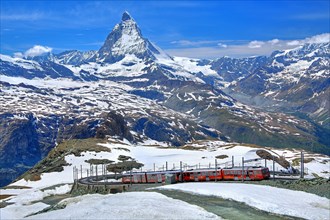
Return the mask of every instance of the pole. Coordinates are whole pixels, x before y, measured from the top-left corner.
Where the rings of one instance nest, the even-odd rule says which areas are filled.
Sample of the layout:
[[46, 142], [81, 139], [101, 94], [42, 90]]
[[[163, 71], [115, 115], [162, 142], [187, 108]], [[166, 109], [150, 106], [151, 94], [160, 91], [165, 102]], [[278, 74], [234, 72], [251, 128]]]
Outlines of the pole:
[[130, 169], [130, 185], [132, 185], [132, 169]]
[[98, 165], [96, 163], [96, 180], [98, 180]]
[[267, 159], [265, 159], [265, 167], [267, 167]]
[[105, 167], [105, 176], [106, 178], [105, 177], [106, 182], [108, 182], [107, 173], [107, 164]]
[[183, 176], [182, 165], [182, 161], [180, 161], [180, 181], [183, 182]]
[[215, 182], [217, 182], [217, 159], [215, 159]]
[[273, 154], [273, 180], [275, 180], [275, 159]]
[[104, 189], [107, 189], [107, 185], [106, 187], [107, 184], [105, 180], [105, 167], [103, 162], [102, 167], [103, 175]]
[[153, 163], [154, 171], [155, 173], [155, 163]]
[[232, 156], [232, 169], [234, 166], [234, 156]]
[[166, 172], [168, 169], [168, 162], [166, 160]]
[[303, 167], [302, 171], [303, 169], [302, 176], [304, 179], [304, 154], [302, 151], [302, 169]]
[[244, 182], [244, 157], [242, 157], [242, 182]]
[[82, 174], [82, 165], [80, 165], [81, 177], [82, 178], [83, 177]]
[[105, 183], [105, 174], [104, 176], [105, 173], [104, 164], [102, 164], [102, 178]]
[[304, 178], [304, 155], [302, 151], [301, 152], [301, 160], [300, 164], [301, 162], [301, 167], [300, 178]]

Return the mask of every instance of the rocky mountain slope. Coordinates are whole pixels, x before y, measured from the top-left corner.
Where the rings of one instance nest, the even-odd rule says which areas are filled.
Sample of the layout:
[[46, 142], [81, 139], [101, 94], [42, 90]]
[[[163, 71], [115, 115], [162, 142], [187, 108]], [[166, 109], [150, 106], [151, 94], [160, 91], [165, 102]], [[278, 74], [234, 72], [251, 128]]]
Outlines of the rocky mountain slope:
[[240, 78], [238, 77], [230, 83], [229, 88], [233, 90], [231, 94], [235, 96], [235, 93], [247, 95], [251, 99], [257, 100], [259, 98], [263, 99], [260, 104], [264, 104], [265, 107], [290, 112], [299, 112], [308, 116], [318, 124], [325, 128], [330, 128], [330, 117], [329, 112], [330, 106], [329, 102], [330, 92], [330, 68], [330, 43], [323, 43], [321, 44], [306, 44], [291, 50], [274, 52], [264, 63], [244, 76]]
[[[269, 63], [269, 58], [263, 57], [240, 59], [223, 58], [212, 61], [173, 57], [168, 55], [144, 37], [133, 18], [125, 11], [120, 23], [115, 26], [100, 50], [87, 52], [69, 51], [57, 55], [47, 54], [41, 57], [21, 58], [14, 58], [4, 55], [0, 56], [1, 71], [0, 76], [0, 129], [1, 133], [0, 140], [0, 163], [2, 176], [7, 176], [5, 180], [1, 179], [2, 183], [6, 183], [13, 177], [18, 175], [41, 159], [57, 144], [66, 139], [115, 136], [125, 138], [133, 143], [149, 139], [165, 142], [169, 145], [180, 146], [195, 140], [206, 139], [213, 139], [257, 144], [266, 146], [306, 148], [318, 152], [327, 153], [329, 145], [320, 139], [318, 126], [306, 120], [282, 113], [268, 112], [243, 104], [222, 91], [224, 87], [243, 92], [243, 83], [265, 68]], [[327, 74], [327, 68], [318, 75]], [[270, 81], [269, 72], [265, 80]], [[256, 83], [256, 88], [261, 87]]]

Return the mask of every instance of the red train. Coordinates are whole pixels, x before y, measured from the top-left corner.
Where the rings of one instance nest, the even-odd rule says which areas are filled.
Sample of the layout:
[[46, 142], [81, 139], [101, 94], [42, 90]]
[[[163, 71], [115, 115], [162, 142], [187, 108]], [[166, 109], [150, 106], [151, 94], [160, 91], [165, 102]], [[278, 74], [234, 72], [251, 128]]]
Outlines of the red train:
[[127, 174], [122, 177], [122, 183], [160, 183], [165, 182], [167, 174], [173, 179], [173, 182], [180, 182], [182, 177], [182, 182], [196, 182], [222, 180], [242, 180], [243, 177], [245, 181], [246, 180], [261, 180], [268, 179], [270, 176], [269, 168], [265, 167], [244, 167], [244, 172], [242, 167], [236, 167], [232, 168], [225, 168], [216, 170], [214, 169], [205, 169], [189, 170], [181, 172], [180, 170], [171, 171], [149, 172], [135, 172], [131, 174], [133, 175]]

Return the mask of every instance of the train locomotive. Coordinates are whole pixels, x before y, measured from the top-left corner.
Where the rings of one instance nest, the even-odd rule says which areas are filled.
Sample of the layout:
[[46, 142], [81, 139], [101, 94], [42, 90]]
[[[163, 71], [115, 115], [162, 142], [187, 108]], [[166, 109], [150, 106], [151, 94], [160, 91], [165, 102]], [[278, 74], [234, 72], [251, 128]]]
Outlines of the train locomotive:
[[152, 172], [135, 172], [128, 174], [123, 175], [122, 179], [122, 183], [161, 183], [165, 182], [167, 176], [171, 176], [174, 180], [174, 182], [200, 182], [207, 181], [236, 180], [262, 180], [269, 179], [270, 175], [270, 170], [266, 167], [257, 166], [250, 167], [239, 167], [216, 169], [198, 169], [182, 171], [180, 170], [160, 171]]

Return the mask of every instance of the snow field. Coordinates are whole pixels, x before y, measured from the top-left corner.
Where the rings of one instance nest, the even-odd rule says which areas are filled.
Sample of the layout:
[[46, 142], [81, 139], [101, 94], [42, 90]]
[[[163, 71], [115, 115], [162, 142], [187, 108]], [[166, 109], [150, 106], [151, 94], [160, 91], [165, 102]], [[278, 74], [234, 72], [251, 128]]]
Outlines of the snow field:
[[[175, 148], [168, 147], [166, 143], [159, 143], [150, 139], [136, 145], [131, 144], [126, 140], [122, 141], [111, 139], [111, 143], [103, 144], [99, 144], [111, 149], [111, 152], [101, 152], [97, 153], [92, 151], [85, 152], [79, 157], [72, 155], [65, 156], [65, 159], [71, 166], [65, 166], [62, 172], [43, 173], [40, 181], [26, 181], [22, 179], [10, 185], [31, 187], [31, 189], [1, 189], [0, 194], [10, 194], [15, 196], [3, 200], [13, 204], [1, 209], [1, 219], [5, 218], [10, 219], [20, 219], [29, 214], [37, 212], [49, 206], [43, 203], [36, 203], [31, 205], [33, 202], [41, 200], [47, 196], [67, 193], [70, 189], [70, 185], [64, 185], [51, 190], [43, 190], [41, 189], [59, 184], [71, 184], [73, 181], [73, 166], [79, 169], [78, 175], [80, 179], [80, 168], [82, 165], [84, 178], [87, 174], [87, 170], [91, 166], [84, 160], [93, 159], [106, 159], [117, 161], [119, 155], [129, 156], [144, 164], [143, 170], [153, 170], [155, 165], [155, 170], [162, 170], [168, 161], [168, 168], [172, 169], [174, 163], [175, 169], [179, 169], [181, 160], [184, 164], [195, 165], [187, 168], [196, 168], [200, 163], [202, 167], [211, 163], [214, 167], [215, 157], [219, 155], [227, 155], [228, 158], [217, 160], [219, 166], [223, 167], [227, 165], [231, 167], [231, 156], [234, 156], [236, 166], [241, 165], [241, 160], [244, 155], [245, 160], [257, 158], [256, 151], [260, 148], [255, 148], [227, 143], [220, 141], [199, 141], [188, 145], [195, 150]], [[190, 183], [185, 184], [178, 184], [162, 187], [165, 189], [172, 189], [205, 195], [212, 195], [245, 203], [251, 206], [270, 212], [285, 215], [297, 216], [302, 218], [313, 219], [323, 219], [330, 212], [329, 207], [330, 201], [325, 198], [303, 192], [280, 189], [272, 187], [247, 184], [231, 183]], [[315, 160], [305, 165], [319, 174], [320, 172], [329, 171], [329, 158], [319, 156]], [[298, 151], [290, 150], [281, 150], [277, 149], [268, 152], [277, 156], [285, 155], [291, 160], [297, 156]], [[166, 213], [167, 206], [173, 207], [175, 203], [171, 199], [171, 203], [159, 203], [165, 206], [158, 210], [155, 206], [153, 210], [156, 213]], [[92, 207], [84, 209], [86, 217], [90, 213], [94, 213], [98, 207], [93, 205]], [[247, 165], [264, 165], [264, 160], [246, 164]], [[143, 198], [142, 196], [138, 198], [133, 194], [134, 201], [138, 204]], [[110, 197], [120, 202], [126, 200], [120, 197]], [[41, 218], [51, 218], [56, 219], [56, 214], [52, 215], [40, 217]], [[103, 218], [95, 213], [89, 219], [98, 218]], [[267, 161], [268, 166], [272, 171], [272, 161]], [[148, 200], [146, 204], [159, 204], [154, 201]], [[81, 218], [80, 214], [72, 215], [71, 218]], [[276, 163], [275, 170], [284, 169]], [[61, 210], [52, 212], [65, 216]], [[177, 217], [174, 211], [169, 218], [172, 219]], [[88, 197], [82, 197], [80, 203], [85, 204], [84, 199]], [[99, 172], [101, 175], [101, 166], [98, 165]], [[78, 205], [69, 203], [74, 207], [78, 208]], [[66, 212], [71, 213], [68, 205]], [[154, 217], [161, 218], [161, 215]], [[136, 205], [142, 209], [142, 206]]]
[[185, 192], [202, 195], [217, 196], [225, 199], [229, 199], [244, 203], [255, 208], [269, 212], [282, 215], [287, 215], [307, 219], [329, 219], [330, 211], [330, 200], [326, 198], [303, 192], [277, 188], [269, 186], [247, 184], [235, 183], [185, 183], [181, 184], [177, 184], [158, 187], [156, 189], [169, 190], [179, 190]]
[[48, 196], [68, 193], [71, 189], [71, 185], [66, 184], [55, 188], [56, 189], [51, 189], [42, 191], [39, 189], [8, 189], [4, 190], [2, 188], [0, 191], [1, 194], [9, 194], [18, 195], [10, 199], [10, 203], [15, 203], [13, 204], [1, 209], [0, 214], [1, 219], [21, 219], [28, 215], [42, 210], [50, 206], [42, 202], [32, 203], [32, 202], [40, 200]]
[[167, 197], [159, 193], [151, 192], [128, 192], [130, 193], [125, 193], [109, 195], [101, 195], [97, 194], [87, 195], [66, 199], [60, 202], [60, 204], [67, 204], [66, 208], [48, 212], [29, 217], [26, 219], [60, 219], [87, 219], [145, 219], [221, 219], [214, 214], [210, 213], [199, 207], [185, 202]]

